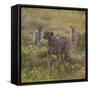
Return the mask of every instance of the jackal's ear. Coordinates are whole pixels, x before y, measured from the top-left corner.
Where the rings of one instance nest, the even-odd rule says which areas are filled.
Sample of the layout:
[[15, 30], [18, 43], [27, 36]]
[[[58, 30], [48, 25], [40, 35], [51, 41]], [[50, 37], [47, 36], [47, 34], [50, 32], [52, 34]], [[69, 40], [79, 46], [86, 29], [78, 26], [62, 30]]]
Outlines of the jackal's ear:
[[37, 29], [40, 30], [44, 29], [43, 28], [43, 26], [44, 25], [41, 24], [37, 25]]
[[43, 25], [41, 25], [41, 30], [43, 27]]
[[52, 31], [51, 33], [52, 37], [54, 34]]

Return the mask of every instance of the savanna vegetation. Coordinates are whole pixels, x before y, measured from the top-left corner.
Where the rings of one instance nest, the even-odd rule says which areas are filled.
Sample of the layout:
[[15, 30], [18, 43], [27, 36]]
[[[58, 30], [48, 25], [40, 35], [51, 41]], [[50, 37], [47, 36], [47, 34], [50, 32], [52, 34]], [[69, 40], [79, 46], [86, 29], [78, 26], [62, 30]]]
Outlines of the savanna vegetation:
[[[22, 45], [21, 48], [22, 52], [21, 59], [21, 82], [35, 82], [44, 81], [61, 80], [80, 79], [84, 79], [85, 77], [85, 40], [85, 12], [83, 11], [62, 10], [39, 9], [27, 8], [22, 8], [21, 11], [21, 41]], [[40, 47], [36, 47], [34, 43], [34, 40], [33, 33], [37, 24], [42, 24], [44, 27], [44, 31], [53, 31], [55, 35], [58, 39], [59, 36], [67, 36], [68, 39], [69, 37], [69, 26], [72, 25], [74, 26], [79, 34], [77, 46], [77, 48], [75, 52], [71, 53], [68, 62], [69, 62], [69, 66], [66, 68], [65, 69], [63, 65], [60, 65], [56, 64], [56, 56], [54, 55], [52, 55], [52, 67], [50, 68], [48, 68], [47, 59], [47, 41], [43, 40], [41, 41], [41, 45]]]

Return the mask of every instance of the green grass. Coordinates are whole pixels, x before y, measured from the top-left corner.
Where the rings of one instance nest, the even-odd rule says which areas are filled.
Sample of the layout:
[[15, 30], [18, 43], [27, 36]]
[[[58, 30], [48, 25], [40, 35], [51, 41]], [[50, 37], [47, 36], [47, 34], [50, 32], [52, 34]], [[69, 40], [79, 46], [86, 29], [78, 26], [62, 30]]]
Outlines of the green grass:
[[[81, 11], [61, 10], [39, 9], [32, 9], [22, 8], [21, 12], [22, 14], [21, 18], [22, 22], [21, 33], [21, 38], [22, 48], [21, 46], [22, 53], [21, 58], [22, 56], [21, 65], [21, 82], [32, 82], [45, 81], [58, 80], [62, 80], [79, 79], [84, 79], [85, 77], [85, 12]], [[57, 64], [56, 57], [55, 55], [52, 55], [52, 64], [51, 68], [48, 68], [47, 59], [47, 41], [43, 40], [42, 39], [41, 45], [38, 49], [38, 47], [35, 47], [33, 37], [33, 33], [36, 25], [40, 23], [41, 24], [43, 24], [45, 32], [46, 31], [53, 31], [54, 33], [57, 38], [60, 36], [67, 36], [68, 39], [69, 37], [69, 32], [68, 34], [69, 27], [72, 23], [72, 25], [77, 28], [76, 29], [79, 33], [79, 37], [77, 50], [71, 54], [70, 55], [68, 62], [69, 62], [69, 65], [66, 69], [63, 64]]]
[[47, 56], [47, 48], [44, 46], [40, 48], [38, 48], [32, 45], [27, 46], [23, 47], [22, 48], [22, 75], [21, 73], [22, 79], [21, 78], [22, 82], [33, 82], [53, 80], [61, 80], [76, 79], [85, 78], [85, 53], [83, 52], [78, 52], [72, 53], [72, 56], [71, 54], [69, 61], [68, 59], [69, 65], [66, 69], [63, 65], [61, 65], [57, 64], [56, 58], [57, 57], [53, 55], [52, 58], [52, 67], [50, 68], [48, 68], [47, 59], [48, 59]]

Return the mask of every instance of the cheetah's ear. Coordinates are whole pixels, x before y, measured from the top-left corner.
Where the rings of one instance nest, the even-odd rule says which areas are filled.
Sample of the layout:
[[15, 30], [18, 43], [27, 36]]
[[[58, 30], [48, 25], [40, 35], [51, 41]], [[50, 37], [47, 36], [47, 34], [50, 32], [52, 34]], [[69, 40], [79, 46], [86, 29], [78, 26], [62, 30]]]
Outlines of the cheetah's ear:
[[52, 31], [51, 33], [52, 37], [54, 34]]

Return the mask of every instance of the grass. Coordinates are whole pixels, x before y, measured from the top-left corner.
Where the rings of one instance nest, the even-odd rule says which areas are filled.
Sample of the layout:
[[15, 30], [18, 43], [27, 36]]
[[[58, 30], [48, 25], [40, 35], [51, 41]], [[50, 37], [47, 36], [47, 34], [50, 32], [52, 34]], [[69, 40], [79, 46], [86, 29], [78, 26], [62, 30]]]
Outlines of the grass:
[[[61, 80], [79, 79], [84, 79], [85, 77], [85, 12], [83, 11], [61, 10], [39, 9], [32, 9], [22, 8], [21, 12], [22, 14], [21, 18], [22, 22], [21, 33], [21, 41], [22, 45], [21, 50], [22, 50], [21, 71], [21, 82], [33, 82], [44, 81]], [[44, 30], [47, 31], [53, 31], [56, 37], [62, 36], [67, 36], [68, 39], [69, 37], [69, 32], [68, 34], [69, 27], [71, 24], [76, 27], [77, 32], [78, 30], [79, 35], [78, 46], [76, 52], [71, 53], [68, 61], [69, 62], [69, 66], [65, 68], [63, 64], [57, 64], [56, 57], [55, 55], [52, 55], [52, 67], [50, 68], [48, 68], [47, 59], [47, 42], [44, 40], [42, 40], [41, 45], [38, 49], [38, 47], [35, 47], [33, 37], [33, 33], [36, 25], [40, 23], [44, 25]]]

